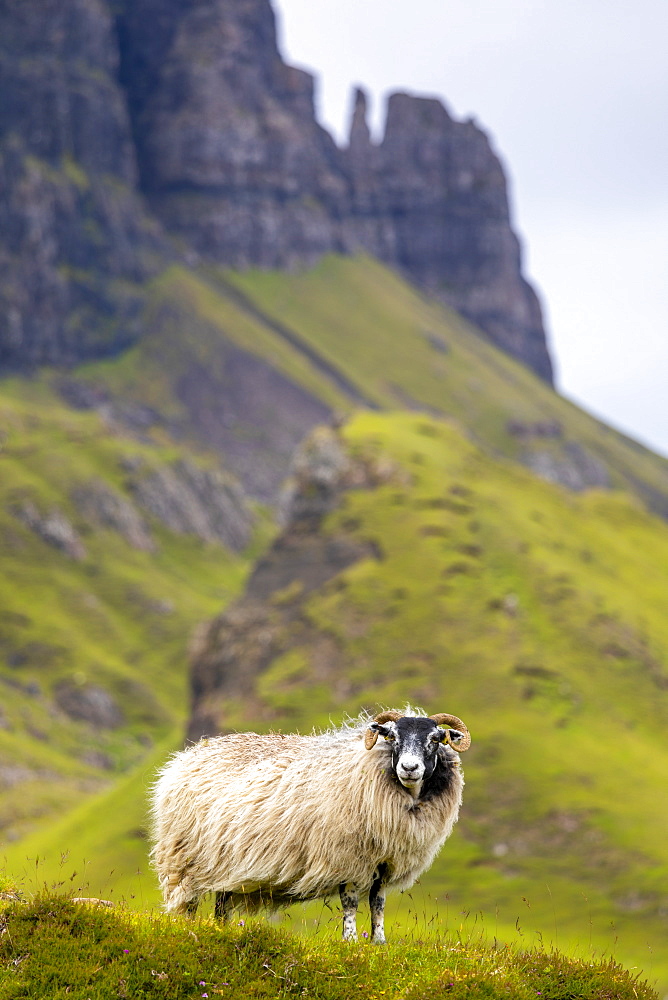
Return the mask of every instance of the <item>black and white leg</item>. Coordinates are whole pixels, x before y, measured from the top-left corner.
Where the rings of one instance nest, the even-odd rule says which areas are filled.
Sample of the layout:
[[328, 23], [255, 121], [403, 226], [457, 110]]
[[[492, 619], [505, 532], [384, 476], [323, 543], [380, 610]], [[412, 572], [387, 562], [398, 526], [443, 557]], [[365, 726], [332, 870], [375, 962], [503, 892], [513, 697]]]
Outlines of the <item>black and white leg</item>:
[[384, 879], [386, 872], [386, 865], [381, 865], [375, 874], [369, 895], [369, 902], [371, 917], [371, 941], [377, 944], [386, 944], [384, 929], [385, 886]]
[[339, 888], [341, 902], [343, 913], [343, 932], [342, 937], [343, 941], [357, 941], [356, 917], [359, 901], [359, 896], [357, 888], [354, 883], [342, 883]]
[[229, 919], [231, 907], [229, 905], [232, 893], [225, 891], [217, 891], [215, 895], [215, 918], [225, 922]]
[[185, 912], [187, 916], [191, 917], [195, 917], [198, 907], [199, 902], [199, 898], [195, 897], [187, 902], [185, 905]]

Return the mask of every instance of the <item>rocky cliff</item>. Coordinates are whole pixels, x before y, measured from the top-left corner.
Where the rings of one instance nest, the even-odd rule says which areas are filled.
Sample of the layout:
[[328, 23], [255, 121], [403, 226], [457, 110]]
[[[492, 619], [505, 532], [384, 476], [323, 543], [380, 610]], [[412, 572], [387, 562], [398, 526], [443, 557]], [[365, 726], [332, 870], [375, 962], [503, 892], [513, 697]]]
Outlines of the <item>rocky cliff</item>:
[[[498, 344], [550, 382], [553, 376], [538, 301], [522, 275], [519, 245], [511, 227], [504, 172], [484, 133], [472, 122], [456, 122], [439, 101], [395, 93], [390, 101], [384, 139], [376, 146], [369, 137], [364, 93], [356, 93], [349, 145], [341, 150], [315, 119], [312, 76], [284, 63], [277, 46], [274, 16], [268, 0], [58, 0], [2, 0], [0, 7], [0, 180], [1, 260], [7, 277], [0, 288], [0, 361], [21, 368], [43, 362], [72, 363], [87, 356], [115, 352], [140, 335], [141, 287], [157, 260], [173, 255], [236, 268], [254, 266], [288, 269], [315, 262], [323, 253], [363, 250], [396, 267], [421, 288], [453, 305]], [[177, 240], [169, 251], [153, 220]]]
[[550, 382], [552, 374], [538, 300], [522, 277], [519, 244], [511, 228], [504, 172], [485, 135], [473, 122], [455, 122], [440, 101], [399, 94], [390, 97], [384, 138], [377, 147], [369, 136], [364, 92], [356, 91], [349, 144], [341, 150], [315, 120], [312, 76], [284, 64], [277, 48], [274, 18], [268, 0], [181, 0], [136, 0], [121, 21], [123, 79], [128, 89], [143, 188], [154, 212], [204, 258], [242, 268], [250, 265], [285, 268], [312, 262], [327, 251], [350, 252], [363, 250], [402, 270], [417, 285], [461, 311], [501, 346]]
[[28, 368], [41, 363], [69, 364], [89, 356], [116, 352], [139, 335], [142, 285], [151, 270], [151, 257], [160, 245], [155, 226], [144, 211], [136, 190], [136, 161], [124, 96], [117, 82], [118, 51], [111, 12], [103, 0], [4, 0], [0, 5], [0, 316], [0, 364], [5, 368]]
[[347, 489], [372, 488], [393, 478], [394, 465], [367, 459], [350, 459], [336, 429], [320, 426], [296, 451], [282, 503], [283, 531], [253, 569], [244, 595], [214, 620], [200, 628], [193, 643], [191, 677], [192, 709], [186, 737], [193, 741], [216, 734], [230, 725], [230, 706], [245, 705], [261, 719], [273, 719], [257, 690], [257, 681], [271, 663], [296, 645], [315, 643], [328, 667], [319, 679], [336, 684], [340, 658], [335, 641], [319, 635], [304, 610], [308, 596], [350, 566], [364, 558], [380, 558], [381, 554], [373, 543], [354, 538], [347, 529], [328, 533], [321, 530], [325, 516], [336, 509]]

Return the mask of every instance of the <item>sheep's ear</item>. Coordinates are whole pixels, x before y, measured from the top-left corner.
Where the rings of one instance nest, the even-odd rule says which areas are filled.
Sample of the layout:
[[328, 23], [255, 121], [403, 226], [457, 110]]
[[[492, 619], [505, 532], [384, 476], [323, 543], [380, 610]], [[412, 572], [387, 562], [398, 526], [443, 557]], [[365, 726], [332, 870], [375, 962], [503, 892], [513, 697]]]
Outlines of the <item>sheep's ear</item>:
[[456, 750], [463, 739], [465, 739], [465, 734], [455, 729], [447, 729], [443, 731], [443, 741], [449, 744]]
[[389, 731], [387, 726], [382, 725], [375, 722], [371, 722], [365, 734], [364, 742], [366, 750], [369, 750], [376, 744], [379, 734], [385, 735]]
[[365, 749], [370, 750], [374, 746], [376, 742], [379, 734], [370, 727], [366, 731], [364, 739]]

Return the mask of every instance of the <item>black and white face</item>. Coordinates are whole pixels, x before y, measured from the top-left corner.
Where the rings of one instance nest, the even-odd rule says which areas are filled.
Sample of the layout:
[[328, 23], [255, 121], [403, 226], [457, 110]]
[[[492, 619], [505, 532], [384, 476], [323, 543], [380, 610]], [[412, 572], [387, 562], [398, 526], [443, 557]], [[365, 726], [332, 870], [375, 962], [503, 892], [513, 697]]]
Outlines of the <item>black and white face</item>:
[[409, 717], [399, 718], [396, 722], [372, 723], [369, 728], [374, 730], [390, 744], [392, 749], [392, 766], [397, 778], [402, 785], [416, 797], [419, 796], [423, 783], [431, 777], [437, 764], [437, 753], [439, 746], [447, 739], [447, 732], [439, 727], [430, 719], [423, 717]]

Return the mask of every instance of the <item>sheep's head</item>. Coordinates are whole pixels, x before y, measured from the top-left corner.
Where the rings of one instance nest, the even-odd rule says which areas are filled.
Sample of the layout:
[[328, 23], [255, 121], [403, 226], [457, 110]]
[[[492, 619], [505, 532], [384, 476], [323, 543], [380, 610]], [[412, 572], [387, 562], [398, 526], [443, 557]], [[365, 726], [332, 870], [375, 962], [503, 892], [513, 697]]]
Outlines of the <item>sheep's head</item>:
[[419, 796], [424, 781], [429, 779], [435, 770], [439, 746], [447, 743], [459, 752], [469, 749], [471, 739], [467, 727], [458, 717], [443, 713], [429, 717], [407, 716], [397, 711], [386, 711], [377, 715], [369, 725], [365, 737], [365, 746], [369, 751], [375, 744], [380, 734], [391, 745], [393, 770], [401, 784], [415, 796]]

